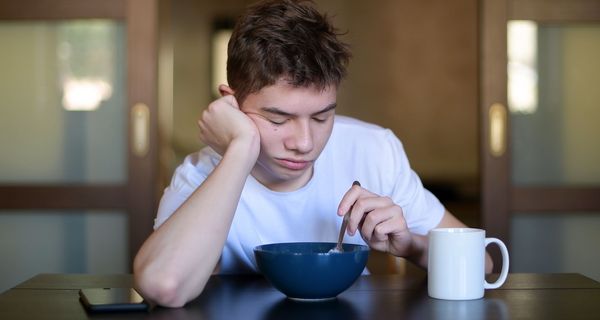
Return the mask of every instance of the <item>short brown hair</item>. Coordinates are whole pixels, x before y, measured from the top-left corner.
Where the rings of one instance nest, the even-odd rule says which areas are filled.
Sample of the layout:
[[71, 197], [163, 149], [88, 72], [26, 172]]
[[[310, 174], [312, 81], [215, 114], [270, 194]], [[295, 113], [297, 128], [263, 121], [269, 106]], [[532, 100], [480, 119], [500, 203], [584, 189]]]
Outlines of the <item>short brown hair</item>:
[[338, 39], [339, 32], [330, 22], [328, 16], [318, 12], [311, 0], [266, 0], [251, 6], [237, 21], [228, 45], [227, 77], [230, 86], [235, 92], [236, 97], [241, 104], [248, 94], [257, 92], [266, 86], [272, 85], [283, 78], [292, 85], [302, 87], [313, 86], [322, 89], [332, 85], [339, 86], [346, 73], [346, 69], [351, 56], [349, 46]]

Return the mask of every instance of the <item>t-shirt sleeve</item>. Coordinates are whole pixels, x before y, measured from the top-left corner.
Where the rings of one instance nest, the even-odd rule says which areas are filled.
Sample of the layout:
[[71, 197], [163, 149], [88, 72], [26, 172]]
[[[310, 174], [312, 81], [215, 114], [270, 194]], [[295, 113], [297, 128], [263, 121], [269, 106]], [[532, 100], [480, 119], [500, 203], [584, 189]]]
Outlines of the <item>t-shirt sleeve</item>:
[[165, 190], [159, 204], [157, 215], [154, 221], [154, 230], [158, 229], [190, 196], [202, 182], [206, 179], [206, 175], [199, 172], [195, 166], [186, 159], [175, 171], [170, 184]]
[[431, 229], [438, 225], [443, 216], [445, 209], [438, 199], [429, 191], [425, 189], [419, 177], [410, 166], [407, 156], [399, 139], [388, 129], [386, 133], [386, 138], [390, 147], [387, 152], [390, 152], [385, 158], [390, 159], [390, 163], [386, 165], [391, 169], [391, 173], [388, 177], [392, 186], [392, 198], [403, 210], [404, 216], [410, 231], [417, 234], [424, 235]]

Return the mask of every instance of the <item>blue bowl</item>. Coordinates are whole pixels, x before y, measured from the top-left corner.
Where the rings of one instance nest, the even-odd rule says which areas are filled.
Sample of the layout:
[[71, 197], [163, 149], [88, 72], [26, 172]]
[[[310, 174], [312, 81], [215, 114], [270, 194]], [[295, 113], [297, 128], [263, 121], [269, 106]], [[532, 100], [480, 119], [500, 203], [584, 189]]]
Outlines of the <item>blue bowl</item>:
[[336, 243], [318, 242], [300, 242], [296, 243], [280, 243], [261, 245], [254, 248], [254, 253], [259, 270], [273, 286], [290, 298], [308, 300], [333, 298], [351, 286], [360, 275], [365, 267], [367, 262], [369, 250], [368, 246], [352, 244], [343, 244], [343, 252], [328, 253], [331, 249], [335, 247]]

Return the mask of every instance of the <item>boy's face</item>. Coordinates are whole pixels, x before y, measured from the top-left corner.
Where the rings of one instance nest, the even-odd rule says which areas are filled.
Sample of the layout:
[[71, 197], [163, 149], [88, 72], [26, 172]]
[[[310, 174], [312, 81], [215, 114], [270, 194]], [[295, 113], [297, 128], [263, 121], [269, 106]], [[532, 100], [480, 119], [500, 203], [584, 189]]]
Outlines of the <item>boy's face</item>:
[[276, 191], [290, 191], [298, 189], [307, 183], [312, 175], [314, 163], [326, 144], [332, 131], [335, 111], [337, 90], [334, 85], [322, 90], [312, 87], [295, 87], [280, 79], [275, 85], [263, 88], [259, 92], [248, 95], [241, 106], [241, 110], [247, 114], [255, 123], [260, 133], [261, 143], [260, 153], [252, 174], [257, 180], [270, 189]]

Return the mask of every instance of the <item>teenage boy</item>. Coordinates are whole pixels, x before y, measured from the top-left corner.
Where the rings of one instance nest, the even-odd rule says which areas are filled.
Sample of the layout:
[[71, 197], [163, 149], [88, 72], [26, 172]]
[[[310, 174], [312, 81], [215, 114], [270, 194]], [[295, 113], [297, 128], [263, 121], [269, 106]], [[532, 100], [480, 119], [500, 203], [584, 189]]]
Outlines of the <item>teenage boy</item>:
[[[351, 214], [344, 242], [366, 244], [373, 249], [404, 257], [422, 267], [427, 267], [427, 232], [434, 227], [464, 227], [422, 184], [417, 175], [412, 171], [400, 141], [390, 130], [350, 118], [335, 115], [337, 90], [345, 75], [350, 53], [347, 45], [341, 42], [327, 17], [319, 13], [309, 1], [263, 1], [253, 6], [237, 21], [228, 48], [227, 74], [229, 85], [218, 86], [222, 97], [212, 102], [198, 121], [201, 139], [208, 146], [187, 157], [175, 172], [171, 184], [164, 192], [155, 222], [155, 230], [142, 246], [134, 261], [135, 282], [146, 298], [164, 306], [178, 307], [199, 296], [212, 272], [226, 273], [257, 272], [252, 249], [257, 245], [278, 242], [313, 241], [336, 242], [343, 215]], [[356, 179], [362, 186], [352, 184]]]

